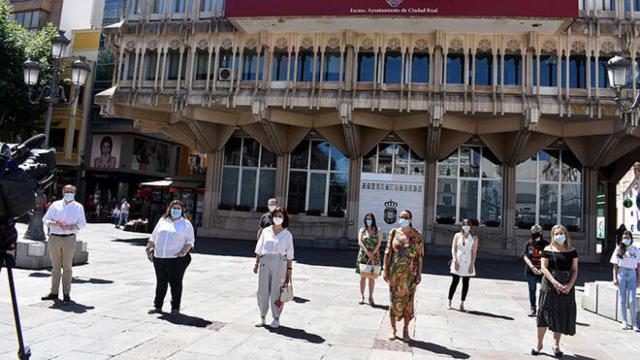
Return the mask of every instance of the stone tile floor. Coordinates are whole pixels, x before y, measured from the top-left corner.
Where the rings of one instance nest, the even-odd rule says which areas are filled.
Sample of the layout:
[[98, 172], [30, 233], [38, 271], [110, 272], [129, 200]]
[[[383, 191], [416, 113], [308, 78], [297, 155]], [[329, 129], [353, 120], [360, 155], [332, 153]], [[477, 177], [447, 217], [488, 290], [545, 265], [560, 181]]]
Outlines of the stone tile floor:
[[[75, 304], [66, 306], [39, 301], [49, 291], [50, 271], [15, 270], [25, 339], [32, 349], [32, 359], [392, 359], [509, 359], [532, 358], [528, 354], [535, 340], [535, 320], [526, 316], [528, 308], [527, 288], [519, 262], [480, 261], [478, 265], [480, 278], [472, 279], [466, 313], [445, 310], [449, 278], [446, 274], [446, 259], [428, 257], [422, 282], [416, 296], [417, 319], [411, 323], [412, 342], [389, 341], [390, 327], [387, 320], [388, 294], [382, 280], [377, 281], [374, 307], [359, 304], [358, 278], [353, 269], [354, 253], [334, 250], [298, 249], [298, 261], [294, 266], [295, 301], [285, 305], [279, 330], [255, 327], [258, 316], [256, 301], [257, 278], [252, 272], [252, 243], [214, 240], [198, 240], [192, 262], [185, 276], [182, 315], [148, 315], [154, 292], [154, 272], [143, 251], [146, 235], [120, 231], [107, 224], [91, 224], [80, 235], [89, 242], [89, 264], [75, 267], [72, 294]], [[637, 359], [640, 353], [640, 334], [619, 331], [619, 324], [579, 309], [577, 335], [562, 339], [567, 359]], [[0, 271], [0, 359], [15, 359], [17, 350], [5, 270]], [[584, 274], [602, 279], [610, 276], [607, 268], [585, 266]], [[550, 355], [551, 335], [545, 340], [545, 349]]]

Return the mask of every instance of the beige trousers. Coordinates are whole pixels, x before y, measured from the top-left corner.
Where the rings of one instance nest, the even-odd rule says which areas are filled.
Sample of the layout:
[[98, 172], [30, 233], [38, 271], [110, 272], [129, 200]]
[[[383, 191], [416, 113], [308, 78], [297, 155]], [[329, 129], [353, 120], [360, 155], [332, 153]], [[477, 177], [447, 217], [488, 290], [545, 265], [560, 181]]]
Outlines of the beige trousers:
[[273, 318], [278, 318], [282, 310], [282, 304], [281, 307], [276, 306], [275, 301], [280, 298], [280, 289], [285, 280], [287, 271], [287, 260], [286, 256], [278, 255], [265, 255], [260, 258], [259, 267], [259, 283], [257, 295], [257, 299], [260, 310], [261, 317], [265, 317], [270, 307]]
[[76, 237], [75, 235], [64, 237], [53, 235], [49, 235], [49, 255], [52, 263], [51, 292], [53, 294], [58, 294], [59, 290], [61, 274], [62, 272], [62, 280], [63, 294], [68, 295], [70, 293], [72, 278], [72, 267], [76, 244]]

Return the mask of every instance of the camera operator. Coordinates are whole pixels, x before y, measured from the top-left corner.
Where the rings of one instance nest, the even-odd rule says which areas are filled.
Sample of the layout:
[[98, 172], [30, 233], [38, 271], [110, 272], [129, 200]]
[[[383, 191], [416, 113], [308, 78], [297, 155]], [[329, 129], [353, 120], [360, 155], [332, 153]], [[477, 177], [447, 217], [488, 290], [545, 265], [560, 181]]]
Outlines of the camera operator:
[[63, 189], [63, 199], [52, 203], [42, 221], [48, 226], [50, 231], [49, 240], [49, 254], [52, 264], [51, 290], [50, 294], [42, 298], [42, 300], [59, 300], [58, 294], [61, 274], [61, 266], [63, 271], [62, 278], [63, 296], [64, 294], [63, 303], [71, 303], [70, 292], [72, 277], [72, 267], [76, 244], [76, 235], [78, 231], [86, 226], [85, 214], [83, 206], [74, 200], [76, 191], [76, 187], [72, 185], [66, 185]]

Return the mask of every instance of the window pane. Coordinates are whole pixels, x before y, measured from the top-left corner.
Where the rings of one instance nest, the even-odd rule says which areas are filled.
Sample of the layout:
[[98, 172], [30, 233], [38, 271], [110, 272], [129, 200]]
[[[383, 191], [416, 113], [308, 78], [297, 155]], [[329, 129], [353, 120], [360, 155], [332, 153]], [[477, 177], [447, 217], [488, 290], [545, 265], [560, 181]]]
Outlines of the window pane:
[[362, 82], [373, 82], [374, 78], [375, 69], [374, 68], [374, 53], [364, 53], [360, 52], [358, 55], [358, 77], [357, 81]]
[[540, 86], [557, 86], [557, 57], [554, 55], [544, 55], [540, 57]]
[[329, 155], [331, 147], [330, 143], [326, 141], [312, 141], [311, 156], [311, 169], [322, 170], [328, 170]]
[[300, 143], [294, 150], [291, 154], [291, 169], [307, 169], [308, 167], [309, 146], [309, 142], [305, 140]]
[[562, 182], [568, 182], [581, 183], [581, 169], [582, 167], [579, 161], [571, 151], [562, 151]]
[[207, 74], [208, 56], [208, 52], [200, 50], [198, 50], [196, 54], [196, 64], [195, 79], [198, 80], [206, 80]]
[[540, 181], [559, 181], [559, 150], [543, 150], [539, 152], [539, 177]]
[[478, 202], [478, 181], [472, 180], [465, 180], [461, 181], [460, 194], [460, 220], [467, 218], [471, 220], [477, 220], [478, 218], [477, 212]]
[[499, 226], [501, 223], [502, 189], [502, 181], [483, 181], [481, 191], [481, 223], [486, 225], [495, 226]]
[[536, 207], [536, 182], [516, 182], [516, 198], [515, 221], [517, 227], [523, 229], [528, 229], [536, 223], [535, 215]]
[[442, 161], [438, 163], [438, 176], [450, 176], [457, 177], [458, 173], [458, 150], [455, 150], [449, 157]]
[[290, 174], [288, 196], [288, 207], [291, 213], [296, 213], [305, 212], [307, 172], [291, 171]]
[[395, 174], [401, 174], [405, 175], [409, 173], [408, 171], [409, 159], [409, 146], [402, 144], [394, 144], [395, 150], [395, 164], [394, 168]]
[[362, 172], [376, 173], [377, 151], [377, 146], [376, 146], [366, 155], [364, 156], [363, 161], [363, 167]]
[[392, 164], [393, 158], [394, 144], [379, 144], [378, 165], [378, 173], [385, 173], [392, 174]]
[[271, 169], [266, 170], [262, 169], [260, 172], [260, 176], [258, 194], [258, 205], [261, 206], [267, 203], [268, 199], [275, 197], [275, 181], [276, 171]]
[[325, 213], [325, 199], [326, 189], [327, 173], [310, 173], [309, 198], [309, 211], [318, 211], [323, 214]]
[[272, 75], [272, 81], [287, 81], [288, 58], [288, 54], [284, 52], [277, 52], [279, 53], [274, 53]]
[[475, 81], [476, 85], [492, 85], [493, 81], [493, 58], [491, 54], [477, 54], [475, 60], [476, 64], [475, 69]]
[[230, 49], [223, 49], [220, 51], [219, 60], [219, 68], [231, 68], [233, 55]]
[[425, 168], [425, 164], [423, 159], [420, 158], [417, 154], [412, 151], [410, 152], [411, 156], [410, 163], [411, 175], [424, 175]]
[[241, 138], [231, 138], [225, 146], [224, 155], [224, 165], [231, 165], [240, 166]]
[[412, 83], [428, 83], [429, 79], [429, 53], [413, 53], [412, 74]]
[[521, 85], [521, 74], [522, 70], [521, 65], [521, 56], [513, 54], [514, 55], [505, 55], [504, 60], [504, 85]]
[[264, 147], [262, 147], [261, 162], [261, 167], [266, 168], [276, 168], [277, 158], [275, 154], [268, 150]]
[[168, 55], [169, 66], [168, 67], [168, 80], [177, 80], [179, 67], [180, 55], [178, 52], [174, 51], [170, 51]]
[[128, 53], [127, 58], [128, 56], [127, 69], [127, 75], [126, 79], [129, 80], [133, 80], [135, 68], [135, 64], [137, 55], [133, 53]]
[[213, 11], [213, 1], [215, 0], [201, 0], [201, 9], [199, 9], [203, 12], [209, 12]]
[[245, 50], [243, 61], [242, 80], [248, 81], [256, 79], [256, 69], [257, 53], [252, 50]]
[[244, 143], [242, 151], [242, 165], [250, 167], [258, 167], [258, 161], [259, 157], [260, 145], [258, 142], [251, 138], [244, 138]]
[[255, 206], [254, 202], [255, 198], [256, 181], [257, 171], [253, 169], [243, 169], [242, 174], [242, 185], [240, 193], [240, 205], [244, 205], [254, 209]]
[[329, 208], [328, 215], [334, 217], [344, 217], [346, 210], [347, 196], [347, 192], [348, 176], [345, 174], [334, 174], [336, 173], [330, 175], [329, 200]]
[[460, 177], [478, 177], [480, 170], [480, 160], [481, 162], [480, 148], [474, 147], [461, 147], [460, 156]]
[[570, 56], [570, 74], [569, 72], [570, 80], [570, 88], [586, 88], [586, 56]]
[[539, 224], [549, 231], [553, 225], [557, 224], [558, 218], [557, 214], [558, 198], [558, 186], [555, 184], [540, 184]]
[[237, 198], [237, 191], [239, 176], [239, 169], [233, 168], [224, 167], [223, 171], [221, 192], [220, 197], [223, 204], [235, 205]]
[[447, 73], [446, 75], [447, 83], [452, 84], [462, 84], [464, 77], [464, 54], [448, 54], [447, 57]]
[[340, 57], [341, 59], [340, 53], [332, 52], [325, 53], [324, 76], [324, 81], [340, 81]]
[[531, 180], [535, 181], [537, 178], [536, 173], [537, 175], [537, 157], [538, 156], [534, 155], [528, 159], [524, 162], [517, 165], [516, 172], [516, 176], [517, 180]]
[[563, 184], [561, 188], [562, 193], [561, 212], [561, 224], [565, 226], [570, 231], [579, 231], [581, 228], [581, 217], [582, 203], [581, 184]]
[[349, 169], [349, 159], [339, 150], [335, 146], [331, 146], [331, 171], [347, 172]]
[[401, 82], [402, 68], [402, 54], [399, 52], [391, 52], [389, 51], [385, 53], [385, 83], [394, 84], [398, 84]]
[[309, 51], [301, 51], [298, 56], [298, 70], [297, 81], [312, 81], [313, 69], [313, 52]]
[[146, 69], [145, 80], [154, 80], [155, 78], [156, 69], [157, 61], [157, 53], [158, 52], [154, 51], [153, 52], [149, 52], [145, 58], [146, 65], [145, 67]]
[[456, 205], [457, 179], [443, 179], [438, 179], [437, 192], [437, 196], [436, 215], [438, 219], [447, 219], [455, 221], [456, 211]]
[[492, 154], [488, 148], [482, 148], [482, 178], [502, 178], [502, 167], [499, 160]]

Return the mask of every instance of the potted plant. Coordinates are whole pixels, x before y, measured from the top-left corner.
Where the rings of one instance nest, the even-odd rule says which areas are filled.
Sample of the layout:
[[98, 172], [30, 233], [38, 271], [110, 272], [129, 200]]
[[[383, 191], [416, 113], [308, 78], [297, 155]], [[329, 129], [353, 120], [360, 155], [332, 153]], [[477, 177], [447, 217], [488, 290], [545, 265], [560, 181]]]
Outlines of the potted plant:
[[498, 227], [500, 226], [500, 222], [496, 220], [489, 220], [485, 222], [484, 225], [488, 227]]
[[234, 210], [239, 211], [247, 212], [251, 210], [250, 206], [246, 205], [243, 205], [239, 204], [241, 205], [236, 205], [234, 206]]
[[308, 209], [305, 213], [310, 216], [320, 216], [322, 215], [322, 211], [318, 209]]
[[455, 219], [452, 217], [438, 217], [435, 221], [439, 224], [447, 225], [451, 225], [455, 224]]
[[234, 207], [230, 204], [224, 203], [220, 203], [218, 207], [219, 210], [232, 210], [233, 208]]
[[343, 218], [344, 216], [344, 210], [342, 209], [332, 209], [327, 213], [328, 217], [337, 218]]

